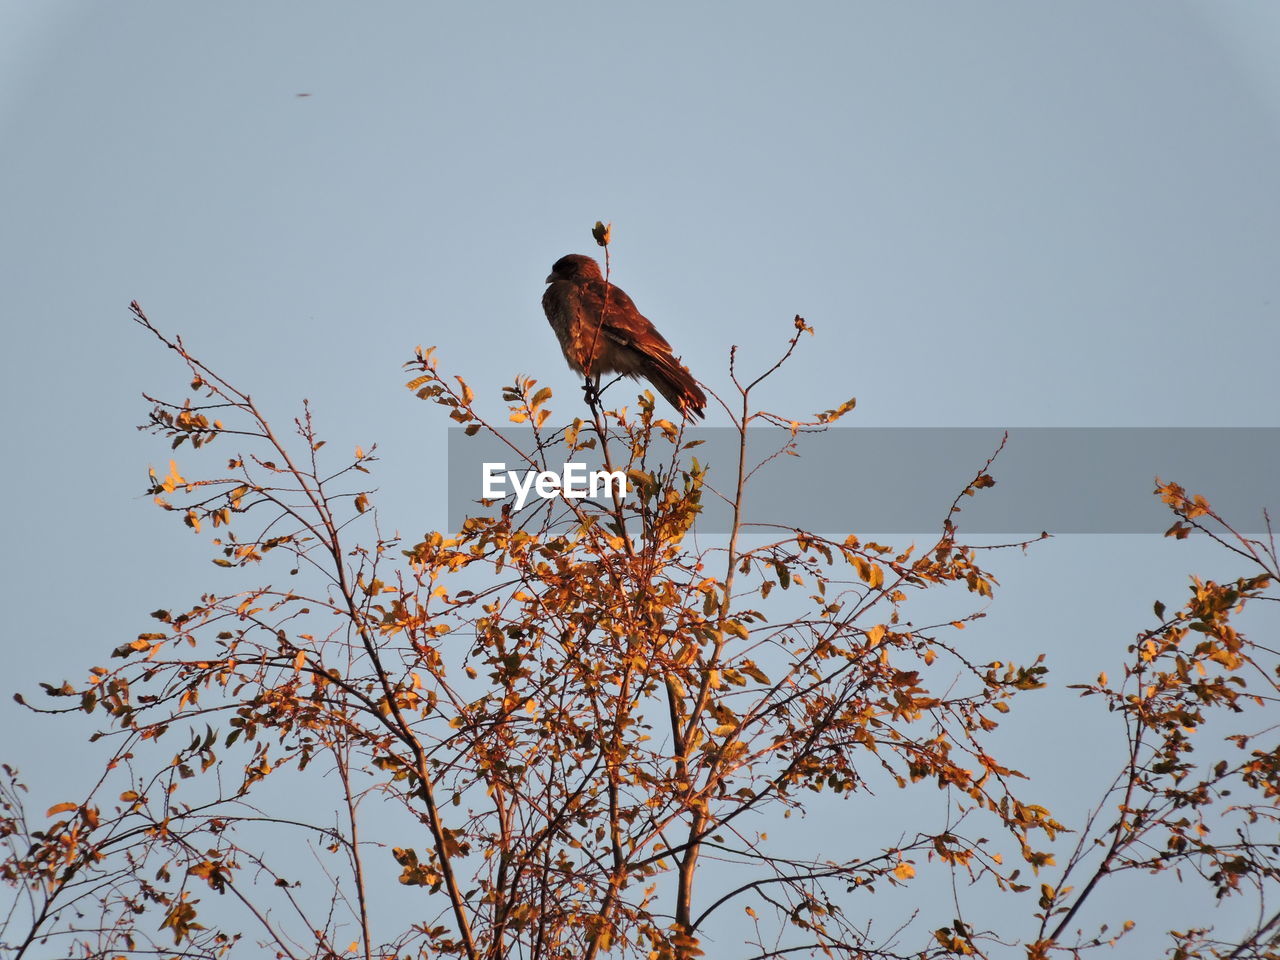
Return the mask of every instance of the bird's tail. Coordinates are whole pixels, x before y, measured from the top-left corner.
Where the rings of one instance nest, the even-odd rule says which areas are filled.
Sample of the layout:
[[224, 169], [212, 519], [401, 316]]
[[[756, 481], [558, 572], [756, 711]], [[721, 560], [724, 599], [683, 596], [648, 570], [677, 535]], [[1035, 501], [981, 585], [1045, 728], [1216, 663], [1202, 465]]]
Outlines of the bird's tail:
[[707, 401], [706, 396], [686, 367], [673, 357], [656, 358], [651, 369], [652, 373], [649, 379], [666, 400], [679, 410], [684, 417], [704, 418], [704, 411]]

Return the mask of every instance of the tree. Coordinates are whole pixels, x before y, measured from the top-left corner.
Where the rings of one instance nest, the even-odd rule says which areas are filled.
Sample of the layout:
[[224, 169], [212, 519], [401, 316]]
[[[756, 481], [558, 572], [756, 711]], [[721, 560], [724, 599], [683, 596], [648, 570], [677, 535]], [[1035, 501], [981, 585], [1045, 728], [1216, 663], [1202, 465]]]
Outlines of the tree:
[[[1195, 579], [1187, 603], [1136, 636], [1125, 676], [1081, 689], [1123, 720], [1129, 749], [1110, 793], [1073, 833], [1017, 785], [1024, 778], [990, 752], [986, 741], [1018, 696], [1048, 683], [1044, 661], [973, 663], [949, 637], [982, 615], [962, 598], [991, 598], [995, 583], [956, 529], [959, 503], [993, 484], [989, 461], [952, 505], [936, 543], [922, 551], [790, 530], [767, 540], [744, 535], [750, 508], [746, 430], [757, 423], [788, 427], [792, 438], [838, 421], [854, 401], [800, 422], [754, 408], [752, 391], [791, 357], [809, 327], [799, 318], [783, 356], [758, 378], [743, 378], [731, 353], [728, 415], [743, 440], [736, 463], [712, 465], [731, 477], [732, 533], [706, 547], [690, 535], [712, 481], [679, 426], [659, 417], [647, 393], [633, 413], [599, 409], [562, 427], [568, 445], [627, 472], [635, 495], [603, 503], [567, 500], [470, 518], [460, 530], [405, 543], [380, 531], [367, 482], [373, 448], [333, 466], [307, 408], [283, 436], [250, 398], [153, 325], [135, 303], [133, 317], [189, 367], [194, 400], [152, 402], [146, 428], [206, 465], [152, 473], [151, 496], [196, 533], [212, 533], [213, 560], [232, 581], [261, 571], [270, 583], [209, 590], [182, 607], [155, 610], [156, 627], [121, 645], [81, 683], [44, 684], [45, 694], [68, 705], [31, 709], [105, 716], [109, 759], [86, 798], [54, 805], [45, 827], [28, 820], [14, 770], [0, 789], [5, 878], [18, 894], [2, 935], [13, 956], [171, 956], [564, 958], [737, 956], [988, 956], [1015, 943], [1029, 957], [1067, 956], [1117, 943], [1125, 928], [1081, 931], [1079, 911], [1125, 871], [1203, 876], [1220, 897], [1273, 891], [1279, 865], [1275, 835], [1280, 753], [1263, 711], [1276, 702], [1275, 652], [1238, 632], [1232, 620], [1252, 600], [1275, 600], [1276, 549], [1235, 533], [1205, 502], [1168, 483], [1158, 490], [1177, 518], [1172, 535], [1206, 531], [1253, 570], [1226, 583]], [[821, 795], [851, 806], [882, 787], [943, 792], [947, 822], [816, 857], [796, 852], [787, 827]], [[1005, 927], [988, 930], [968, 917], [964, 896], [922, 912], [929, 929], [880, 932], [872, 892], [912, 886], [933, 871], [1008, 894]], [[419, 348], [409, 387], [473, 434], [495, 428], [477, 413], [471, 389]], [[1277, 957], [1278, 915], [1262, 913], [1255, 929], [1226, 940], [1200, 928], [1171, 931], [1177, 956]], [[520, 377], [503, 395], [541, 453], [550, 441], [550, 390]], [[907, 616], [921, 591], [942, 592], [966, 609], [926, 626]], [[708, 945], [708, 928], [729, 910], [744, 918], [742, 943]], [[419, 894], [406, 917], [381, 910], [391, 880]], [[1235, 723], [1227, 751], [1200, 731], [1217, 716]], [[317, 852], [315, 868], [304, 864], [295, 836]], [[709, 880], [710, 858], [733, 866]], [[657, 437], [676, 452], [659, 459]]]

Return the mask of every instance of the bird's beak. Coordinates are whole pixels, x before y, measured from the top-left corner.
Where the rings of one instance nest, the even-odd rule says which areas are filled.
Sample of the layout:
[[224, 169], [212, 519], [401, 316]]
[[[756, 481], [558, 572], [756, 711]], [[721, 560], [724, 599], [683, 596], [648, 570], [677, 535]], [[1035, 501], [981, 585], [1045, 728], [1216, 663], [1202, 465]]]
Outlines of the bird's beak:
[[546, 278], [544, 282], [549, 283], [553, 282], [554, 278], [554, 274], [549, 274]]

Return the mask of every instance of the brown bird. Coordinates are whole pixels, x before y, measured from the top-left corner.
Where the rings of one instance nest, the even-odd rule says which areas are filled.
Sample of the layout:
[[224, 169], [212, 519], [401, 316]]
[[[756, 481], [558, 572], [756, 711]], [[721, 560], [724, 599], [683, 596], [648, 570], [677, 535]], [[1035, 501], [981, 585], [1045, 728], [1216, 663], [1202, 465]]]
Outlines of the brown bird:
[[556, 261], [546, 281], [549, 285], [542, 298], [544, 311], [559, 340], [565, 358], [570, 368], [588, 379], [584, 388], [589, 403], [595, 403], [601, 374], [614, 373], [647, 380], [685, 417], [703, 417], [707, 398], [686, 367], [675, 356], [669, 343], [639, 311], [626, 293], [604, 279], [596, 261], [584, 255], [569, 254]]

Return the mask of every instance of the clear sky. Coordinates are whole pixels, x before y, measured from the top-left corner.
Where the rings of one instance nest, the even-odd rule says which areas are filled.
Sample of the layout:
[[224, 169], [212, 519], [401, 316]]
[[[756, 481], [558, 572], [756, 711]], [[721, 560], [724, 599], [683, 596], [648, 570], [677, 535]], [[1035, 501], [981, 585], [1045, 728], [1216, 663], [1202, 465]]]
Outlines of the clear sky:
[[[0, 306], [4, 319], [3, 583], [9, 656], [4, 693], [80, 673], [146, 625], [145, 611], [183, 600], [207, 579], [205, 553], [143, 497], [147, 466], [167, 461], [165, 445], [137, 433], [144, 389], [182, 391], [170, 358], [128, 321], [130, 300], [284, 420], [306, 396], [331, 442], [380, 446], [383, 522], [412, 536], [443, 524], [444, 419], [406, 393], [399, 366], [419, 343], [439, 345], [443, 367], [469, 380], [489, 413], [503, 419], [499, 388], [524, 372], [553, 387], [558, 411], [581, 401], [538, 306], [549, 264], [565, 252], [592, 252], [588, 229], [597, 218], [614, 223], [613, 274], [704, 382], [722, 388], [731, 343], [757, 364], [773, 357], [799, 312], [819, 333], [775, 383], [768, 404], [804, 415], [857, 395], [856, 426], [1277, 426], [1280, 254], [1280, 4], [1231, 0], [1025, 2], [595, 3], [89, 2], [0, 0]], [[1055, 540], [999, 571], [1008, 588], [974, 643], [1048, 653], [1052, 664], [1088, 672], [1113, 665], [1156, 597], [1179, 600], [1185, 573], [1213, 562], [1213, 552], [1152, 537]], [[4, 753], [33, 780], [58, 779], [75, 737], [52, 753], [13, 704], [2, 706]], [[1075, 781], [1072, 765], [1042, 761], [1046, 777]], [[1080, 610], [1086, 566], [1099, 592]]]

